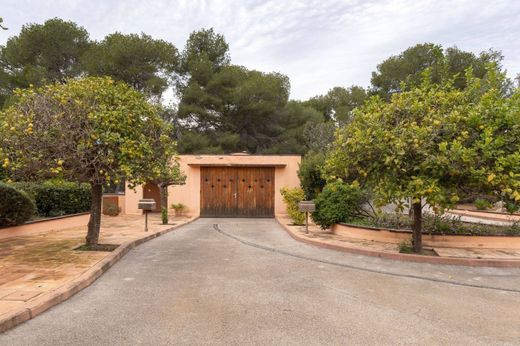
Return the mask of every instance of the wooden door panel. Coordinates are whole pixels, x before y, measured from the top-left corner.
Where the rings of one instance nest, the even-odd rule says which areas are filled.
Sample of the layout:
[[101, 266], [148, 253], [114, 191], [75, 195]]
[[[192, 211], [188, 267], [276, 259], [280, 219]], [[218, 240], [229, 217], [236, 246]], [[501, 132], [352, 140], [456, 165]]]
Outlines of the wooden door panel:
[[235, 184], [236, 182], [236, 169], [231, 167], [201, 167], [201, 216], [233, 216], [236, 212]]
[[274, 217], [274, 168], [258, 167], [201, 167], [201, 216], [214, 217]]
[[238, 216], [247, 217], [270, 217], [274, 216], [274, 168], [258, 167], [239, 168], [238, 172], [237, 201], [237, 212]]

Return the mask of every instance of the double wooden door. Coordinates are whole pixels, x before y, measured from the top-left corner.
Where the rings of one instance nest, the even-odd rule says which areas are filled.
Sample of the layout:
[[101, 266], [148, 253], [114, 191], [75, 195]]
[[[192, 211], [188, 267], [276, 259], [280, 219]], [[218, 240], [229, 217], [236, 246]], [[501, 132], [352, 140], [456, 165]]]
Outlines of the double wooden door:
[[274, 167], [201, 167], [201, 217], [274, 217]]

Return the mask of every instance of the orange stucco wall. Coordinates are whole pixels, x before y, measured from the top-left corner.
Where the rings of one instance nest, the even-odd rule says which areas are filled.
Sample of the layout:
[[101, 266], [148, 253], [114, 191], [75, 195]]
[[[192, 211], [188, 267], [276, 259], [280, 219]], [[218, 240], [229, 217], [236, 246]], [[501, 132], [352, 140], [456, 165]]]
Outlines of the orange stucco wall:
[[[187, 177], [185, 185], [169, 187], [169, 195], [168, 202], [170, 206], [173, 203], [182, 203], [187, 206], [187, 210], [186, 214], [190, 216], [197, 216], [200, 212], [200, 165], [235, 166], [271, 166], [275, 167], [275, 214], [285, 214], [285, 208], [279, 191], [283, 186], [294, 187], [299, 186], [299, 179], [297, 173], [302, 157], [295, 155], [180, 155], [179, 160], [181, 169]], [[125, 199], [125, 210], [127, 214], [141, 214], [137, 208], [138, 199], [142, 198], [142, 188], [138, 187], [135, 191], [127, 189]]]
[[124, 211], [125, 209], [125, 214], [142, 214], [141, 210], [138, 209], [138, 201], [143, 198], [143, 191], [142, 186], [138, 186], [134, 189], [129, 189], [127, 186], [125, 193], [125, 197], [124, 202], [125, 206]]
[[87, 224], [91, 215], [85, 213], [76, 215], [59, 217], [46, 220], [42, 220], [17, 226], [9, 227], [0, 229], [0, 239], [3, 239], [28, 235], [52, 231], [57, 231], [69, 228], [88, 225]]

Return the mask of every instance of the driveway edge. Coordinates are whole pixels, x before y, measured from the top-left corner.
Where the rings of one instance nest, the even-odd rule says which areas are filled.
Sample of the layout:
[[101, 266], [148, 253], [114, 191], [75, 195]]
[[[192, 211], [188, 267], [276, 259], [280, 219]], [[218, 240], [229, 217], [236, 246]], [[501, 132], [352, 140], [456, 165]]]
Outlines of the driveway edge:
[[520, 260], [499, 260], [477, 259], [454, 258], [442, 257], [424, 256], [420, 255], [382, 252], [378, 251], [362, 249], [346, 246], [342, 246], [304, 237], [295, 232], [280, 219], [277, 216], [275, 219], [290, 236], [294, 239], [301, 242], [312, 245], [333, 250], [373, 257], [403, 261], [434, 264], [467, 266], [480, 267], [520, 268]]
[[0, 318], [0, 334], [22, 323], [31, 319], [58, 304], [63, 302], [93, 283], [103, 274], [123, 257], [127, 252], [141, 244], [170, 232], [196, 221], [200, 217], [196, 217], [186, 222], [161, 231], [144, 235], [140, 238], [135, 239], [124, 242], [108, 255], [78, 277], [63, 285], [51, 292], [45, 294], [33, 301], [27, 303], [25, 307], [19, 309], [7, 314]]

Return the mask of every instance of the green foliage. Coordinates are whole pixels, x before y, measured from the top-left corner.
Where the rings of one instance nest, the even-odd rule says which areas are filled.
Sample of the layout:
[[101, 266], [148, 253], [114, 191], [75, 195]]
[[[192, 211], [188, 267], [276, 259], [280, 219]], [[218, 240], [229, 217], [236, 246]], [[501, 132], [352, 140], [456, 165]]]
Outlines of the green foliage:
[[161, 210], [161, 216], [162, 224], [168, 224], [168, 209], [166, 207], [162, 207]]
[[413, 253], [413, 248], [411, 240], [402, 240], [398, 245], [398, 249], [399, 253], [409, 253], [407, 254]]
[[[0, 48], [0, 98], [4, 98], [11, 94], [16, 87], [26, 88], [31, 84], [38, 86], [57, 81], [61, 82], [70, 77], [78, 76], [82, 71], [79, 61], [81, 56], [90, 46], [89, 36], [86, 30], [72, 22], [55, 18], [47, 20], [44, 24], [28, 24], [23, 26], [19, 35], [9, 38], [5, 46]], [[0, 99], [0, 106], [4, 102]]]
[[58, 83], [35, 89], [17, 90], [15, 103], [0, 113], [1, 151], [2, 161], [14, 180], [39, 179], [59, 177], [69, 180], [101, 185], [112, 182], [117, 183], [123, 175], [130, 184], [142, 183], [151, 175], [158, 174], [162, 168], [154, 157], [154, 141], [159, 133], [159, 140], [169, 143], [169, 139], [158, 130], [165, 125], [158, 116], [155, 108], [148, 104], [141, 94], [122, 83], [113, 81], [109, 78], [90, 78], [70, 80], [65, 84]]
[[91, 202], [91, 189], [89, 184], [80, 184], [71, 182], [57, 181], [47, 181], [43, 183], [23, 182], [15, 183], [11, 184], [20, 190], [25, 191], [35, 203], [38, 215], [44, 217], [52, 217], [86, 212], [90, 210]]
[[412, 90], [393, 95], [390, 102], [386, 103], [378, 97], [373, 97], [361, 108], [356, 111], [353, 122], [337, 131], [335, 143], [327, 158], [326, 170], [331, 177], [339, 177], [348, 182], [356, 182], [373, 190], [376, 204], [396, 203], [400, 206], [410, 197], [413, 203], [428, 203], [436, 212], [452, 206], [460, 199], [460, 195], [468, 191], [478, 191], [494, 196], [520, 202], [520, 95], [518, 91], [507, 99], [502, 96], [501, 87], [504, 77], [491, 66], [484, 80], [473, 78], [469, 69], [467, 76], [468, 86], [462, 90], [455, 89], [451, 83], [439, 85], [430, 83], [430, 76], [427, 71], [423, 83]]
[[41, 87], [15, 91], [15, 98], [12, 104], [0, 113], [0, 161], [11, 179], [16, 181], [39, 180], [54, 178], [89, 183], [92, 187], [92, 210], [88, 229], [87, 242], [91, 245], [97, 244], [100, 225], [102, 186], [112, 183], [118, 184], [122, 176], [131, 187], [161, 177], [175, 175], [165, 163], [173, 159], [170, 153], [175, 151], [175, 144], [168, 135], [169, 128], [158, 115], [157, 108], [148, 103], [143, 95], [122, 82], [115, 82], [109, 78], [90, 77], [82, 79], [74, 79]]
[[518, 222], [517, 222], [512, 225], [506, 228], [506, 229], [504, 232], [505, 235], [512, 236], [520, 236], [520, 223]]
[[329, 91], [326, 95], [320, 95], [312, 98], [305, 102], [305, 105], [313, 108], [322, 113], [325, 120], [344, 124], [349, 122], [351, 118], [353, 109], [362, 106], [367, 96], [365, 89], [359, 86], [351, 86], [350, 88], [346, 89], [342, 87], [335, 87]]
[[437, 210], [451, 206], [459, 200], [461, 190], [476, 190], [520, 200], [520, 114], [517, 110], [520, 105], [520, 94], [516, 93], [510, 98], [503, 98], [496, 85], [500, 84], [500, 76], [491, 70], [486, 82], [471, 78], [471, 85], [461, 92], [450, 85], [436, 86], [427, 82], [411, 91], [394, 95], [388, 104], [377, 97], [373, 98], [358, 112], [350, 125], [343, 128], [337, 133], [336, 140], [327, 161], [328, 175], [341, 177], [350, 182], [355, 181], [373, 188], [378, 204], [395, 203], [400, 204], [409, 197], [418, 202], [422, 199]]
[[474, 201], [474, 203], [475, 207], [479, 210], [486, 210], [490, 208], [491, 206], [491, 204], [487, 199], [479, 198]]
[[280, 191], [281, 194], [286, 207], [287, 212], [292, 221], [296, 225], [302, 225], [305, 221], [305, 212], [300, 212], [298, 207], [298, 203], [304, 200], [304, 191], [300, 188], [293, 188], [283, 187]]
[[303, 130], [303, 134], [304, 142], [306, 149], [310, 152], [325, 152], [330, 145], [334, 140], [334, 134], [336, 130], [336, 126], [333, 122], [329, 121], [325, 122], [317, 122], [309, 121], [304, 124]]
[[[488, 225], [480, 223], [469, 223], [461, 221], [459, 217], [450, 216], [445, 214], [438, 215], [432, 214], [425, 214], [423, 217], [423, 233], [443, 235], [478, 235], [482, 236], [501, 235], [516, 236], [520, 235], [520, 224], [516, 223], [509, 226], [502, 226]], [[402, 214], [379, 213], [373, 216], [353, 220], [348, 223], [364, 226], [389, 229], [404, 230], [411, 230], [413, 220], [408, 215]]]
[[174, 71], [178, 65], [179, 55], [177, 50], [173, 44], [162, 40], [156, 40], [145, 34], [140, 35], [115, 33], [106, 36], [104, 40], [93, 45], [82, 57], [82, 65], [87, 73], [92, 76], [109, 76], [116, 80], [123, 81], [134, 88], [148, 95], [160, 96], [167, 87], [169, 82], [168, 78]]
[[121, 210], [121, 209], [118, 205], [114, 203], [111, 203], [105, 207], [103, 212], [105, 215], [112, 216], [117, 216], [120, 214]]
[[310, 200], [314, 199], [322, 190], [326, 183], [325, 178], [322, 173], [323, 166], [325, 165], [325, 154], [320, 152], [317, 153], [309, 152], [305, 156], [300, 164], [298, 172], [298, 176], [300, 180], [300, 185], [304, 191], [305, 199]]
[[179, 139], [179, 153], [204, 154], [222, 154], [228, 152], [236, 152], [240, 138], [238, 134], [227, 132], [224, 133], [215, 131], [200, 132], [195, 130], [188, 130], [183, 131]]
[[520, 235], [520, 229], [518, 224], [513, 224], [510, 226], [496, 226], [477, 223], [470, 223], [462, 222], [460, 218], [447, 215], [433, 215], [429, 214], [424, 216], [424, 232], [432, 234], [454, 234], [477, 235]]
[[205, 87], [192, 80], [184, 90], [179, 108], [179, 117], [186, 125], [186, 131], [192, 132], [191, 136], [205, 137], [204, 141], [210, 145], [211, 151], [248, 151], [252, 153], [262, 152], [270, 148], [278, 142], [286, 143], [294, 140], [289, 132], [291, 128], [303, 125], [301, 120], [320, 115], [310, 110], [302, 115], [295, 113], [296, 104], [291, 108], [284, 109], [287, 103], [289, 95], [289, 82], [287, 77], [277, 73], [264, 73], [257, 71], [251, 71], [239, 66], [224, 66], [219, 70], [212, 73]]
[[389, 213], [379, 212], [367, 217], [360, 218], [352, 220], [351, 223], [358, 225], [370, 227], [382, 228], [393, 229], [411, 229], [412, 219], [408, 215], [396, 213]]
[[193, 32], [190, 36], [181, 57], [180, 77], [177, 85], [180, 98], [177, 123], [184, 125], [179, 135], [179, 153], [219, 153], [247, 151], [251, 153], [261, 153], [280, 154], [305, 152], [304, 139], [302, 135], [304, 125], [308, 122], [320, 123], [324, 119], [315, 109], [308, 107], [299, 102], [288, 102], [290, 85], [287, 77], [278, 73], [267, 73], [249, 70], [244, 67], [231, 65], [228, 52], [229, 47], [222, 35], [215, 34], [212, 29]]
[[268, 145], [268, 148], [259, 149], [261, 153], [276, 154], [303, 154], [307, 151], [309, 139], [305, 135], [305, 129], [323, 124], [323, 116], [313, 108], [305, 106], [302, 102], [294, 101], [289, 101], [281, 110], [275, 111], [277, 114], [271, 118], [269, 127], [262, 131], [262, 136], [266, 136], [264, 140], [265, 144], [261, 144], [260, 146]]
[[516, 201], [516, 202], [511, 201], [507, 201], [504, 205], [506, 211], [512, 214], [516, 212], [520, 209], [520, 202]]
[[230, 63], [229, 50], [229, 46], [223, 35], [215, 33], [213, 28], [191, 32], [181, 56], [181, 67], [180, 72], [185, 77], [189, 77], [201, 85], [205, 85], [204, 82], [208, 80], [207, 74], [216, 71]]
[[322, 227], [323, 229], [328, 228], [334, 224], [342, 222], [348, 222], [364, 214], [363, 206], [367, 201], [366, 194], [357, 186], [349, 185], [339, 181], [335, 181], [327, 184], [319, 195], [315, 198], [316, 211], [312, 213], [312, 217], [315, 223]]
[[181, 203], [171, 204], [171, 208], [175, 210], [176, 215], [182, 215], [187, 209], [186, 205], [185, 205]]
[[[392, 94], [404, 91], [420, 85], [423, 79], [422, 75], [426, 69], [431, 70], [431, 83], [442, 84], [453, 78], [453, 86], [457, 89], [462, 89], [467, 86], [466, 71], [470, 67], [473, 71], [473, 75], [478, 78], [484, 78], [487, 72], [487, 67], [490, 63], [499, 65], [503, 58], [499, 52], [492, 51], [482, 52], [477, 56], [470, 52], [466, 52], [454, 47], [443, 50], [442, 46], [428, 43], [414, 45], [398, 55], [390, 57], [377, 66], [377, 71], [372, 73], [371, 83], [375, 93], [388, 100]], [[510, 83], [504, 80], [503, 88]]]
[[0, 227], [13, 226], [22, 224], [31, 218], [35, 212], [35, 207], [34, 203], [28, 195], [24, 192], [6, 184], [0, 182]]

